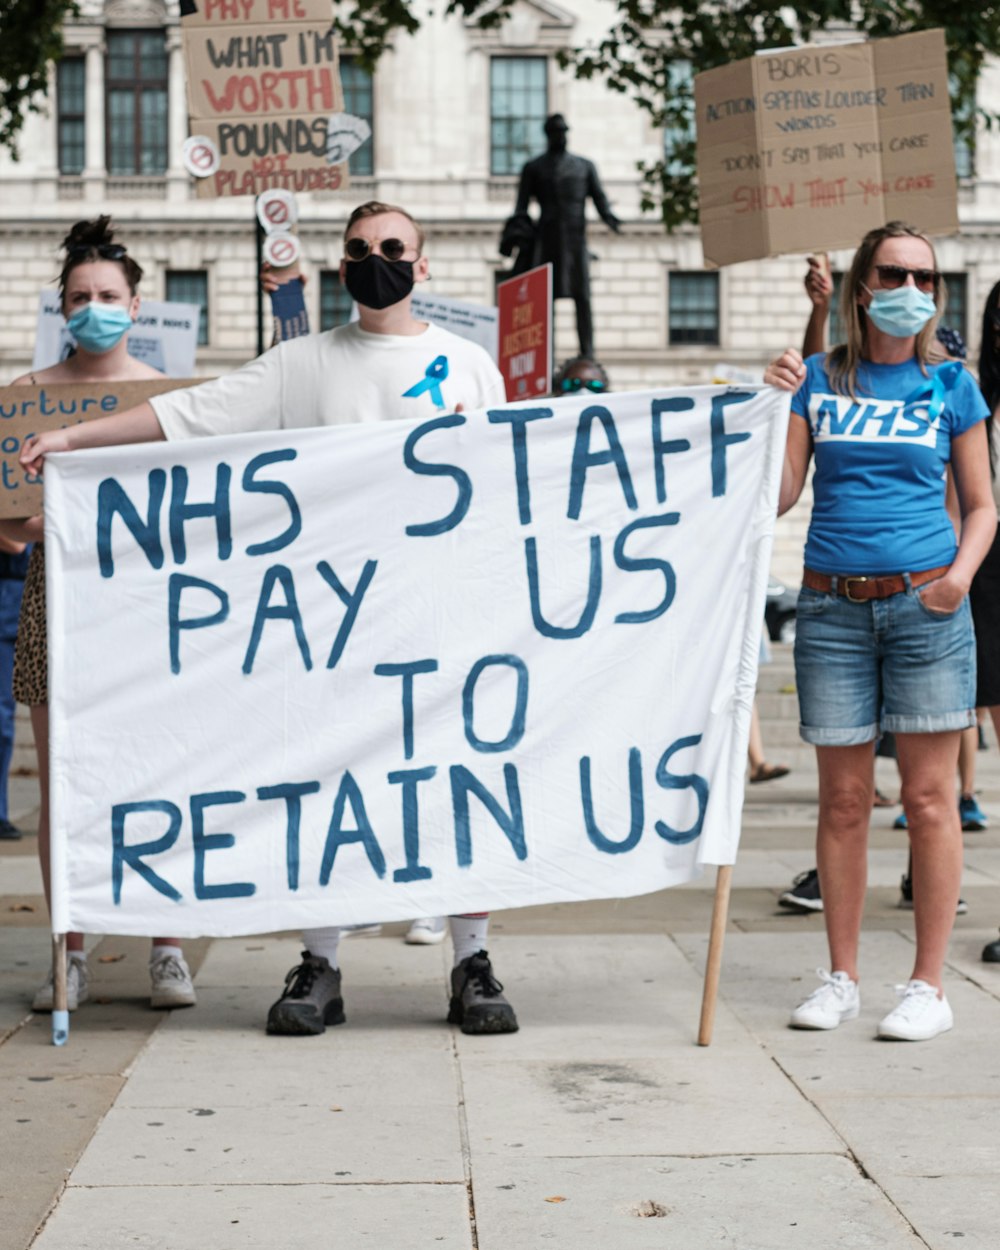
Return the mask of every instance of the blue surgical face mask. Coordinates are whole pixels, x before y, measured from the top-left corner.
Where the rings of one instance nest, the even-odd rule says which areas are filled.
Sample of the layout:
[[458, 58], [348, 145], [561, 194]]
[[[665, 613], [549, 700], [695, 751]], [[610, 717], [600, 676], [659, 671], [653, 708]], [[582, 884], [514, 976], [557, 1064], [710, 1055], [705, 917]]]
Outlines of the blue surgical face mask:
[[900, 338], [906, 338], [918, 334], [936, 314], [936, 306], [932, 296], [911, 284], [893, 289], [877, 289], [871, 293], [872, 297], [867, 313], [875, 327], [887, 335]]
[[122, 305], [91, 302], [69, 317], [67, 327], [80, 347], [93, 354], [104, 354], [113, 349], [132, 326], [132, 318]]

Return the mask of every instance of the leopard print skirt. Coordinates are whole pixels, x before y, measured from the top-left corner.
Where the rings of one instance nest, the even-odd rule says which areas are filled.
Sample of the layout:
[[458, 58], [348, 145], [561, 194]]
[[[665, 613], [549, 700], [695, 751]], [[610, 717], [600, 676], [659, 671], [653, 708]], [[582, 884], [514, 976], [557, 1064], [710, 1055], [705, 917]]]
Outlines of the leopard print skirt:
[[32, 706], [46, 705], [48, 701], [47, 676], [47, 642], [44, 544], [39, 542], [33, 547], [24, 586], [15, 651], [13, 682], [14, 697], [18, 702]]

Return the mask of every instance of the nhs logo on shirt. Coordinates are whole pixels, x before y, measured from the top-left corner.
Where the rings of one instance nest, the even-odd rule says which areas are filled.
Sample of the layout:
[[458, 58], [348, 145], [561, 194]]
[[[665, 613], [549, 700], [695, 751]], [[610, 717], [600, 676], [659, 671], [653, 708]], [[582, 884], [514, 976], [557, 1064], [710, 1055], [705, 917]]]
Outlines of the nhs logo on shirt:
[[931, 419], [928, 403], [862, 399], [853, 400], [846, 396], [814, 393], [809, 400], [809, 422], [814, 442], [843, 442], [868, 443], [894, 440], [911, 445], [935, 447], [938, 433], [938, 418]]

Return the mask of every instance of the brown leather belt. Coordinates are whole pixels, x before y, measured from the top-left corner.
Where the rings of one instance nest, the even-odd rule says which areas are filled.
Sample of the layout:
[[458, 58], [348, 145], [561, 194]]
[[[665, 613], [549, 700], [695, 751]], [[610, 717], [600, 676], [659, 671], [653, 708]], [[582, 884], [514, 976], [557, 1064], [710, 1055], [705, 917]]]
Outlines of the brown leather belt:
[[834, 577], [807, 568], [803, 570], [802, 585], [822, 593], [838, 593], [854, 603], [886, 598], [906, 591], [906, 582], [904, 578], [908, 576], [911, 587], [917, 588], [946, 574], [951, 566], [942, 566], [936, 568], [908, 574], [897, 574], [877, 576], [861, 575], [838, 575]]

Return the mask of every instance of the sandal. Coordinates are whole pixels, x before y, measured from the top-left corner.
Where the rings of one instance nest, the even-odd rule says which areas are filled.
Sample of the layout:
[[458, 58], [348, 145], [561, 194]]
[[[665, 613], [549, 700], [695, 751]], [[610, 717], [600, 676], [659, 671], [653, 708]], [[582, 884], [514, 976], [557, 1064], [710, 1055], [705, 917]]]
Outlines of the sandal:
[[750, 785], [774, 780], [788, 775], [790, 771], [789, 767], [782, 765], [772, 765], [765, 762], [752, 769], [749, 776]]
[[873, 802], [872, 804], [873, 808], [887, 808], [895, 806], [895, 802], [878, 789], [874, 790]]

